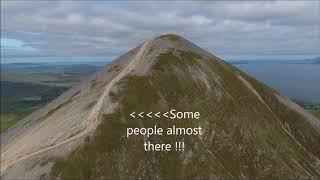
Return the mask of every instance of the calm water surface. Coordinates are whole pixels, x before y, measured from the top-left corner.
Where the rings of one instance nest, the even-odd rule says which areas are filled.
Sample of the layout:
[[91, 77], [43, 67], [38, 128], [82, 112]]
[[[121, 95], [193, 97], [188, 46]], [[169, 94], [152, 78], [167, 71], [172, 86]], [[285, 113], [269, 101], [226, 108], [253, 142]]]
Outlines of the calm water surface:
[[281, 93], [291, 98], [297, 99], [309, 102], [320, 103], [320, 64], [297, 64], [277, 62], [247, 62], [245, 63], [232, 63], [232, 64], [245, 72], [275, 89]]

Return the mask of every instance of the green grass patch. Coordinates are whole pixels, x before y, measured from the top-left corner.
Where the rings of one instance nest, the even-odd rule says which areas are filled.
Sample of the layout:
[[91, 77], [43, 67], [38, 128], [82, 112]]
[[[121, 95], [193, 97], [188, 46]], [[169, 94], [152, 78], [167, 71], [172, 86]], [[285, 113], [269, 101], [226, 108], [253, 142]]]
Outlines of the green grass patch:
[[[126, 127], [139, 127], [137, 120], [129, 120], [121, 121], [122, 118], [127, 118], [128, 112], [141, 110], [147, 108], [156, 103], [159, 98], [153, 89], [147, 77], [139, 77], [135, 76], [126, 79], [128, 85], [121, 94], [116, 96], [116, 98], [121, 98], [120, 101], [126, 106], [119, 111], [109, 115], [103, 115], [103, 122], [99, 125], [93, 140], [87, 140], [87, 143], [82, 147], [76, 150], [67, 158], [63, 160], [57, 160], [54, 165], [50, 176], [55, 178], [59, 176], [63, 179], [95, 179], [99, 177], [102, 177], [114, 179], [120, 179], [128, 174], [119, 170], [132, 171], [133, 165], [137, 165], [145, 159], [145, 152], [139, 151], [142, 147], [142, 137], [133, 137], [128, 140], [125, 136]], [[124, 158], [128, 160], [131, 159], [132, 164], [125, 168], [125, 164], [121, 164], [122, 159]], [[129, 153], [133, 153], [135, 154], [125, 155], [125, 150]], [[123, 149], [127, 146], [130, 149]], [[123, 169], [119, 167], [124, 165]]]
[[39, 107], [33, 107], [26, 109], [26, 110], [15, 113], [11, 113], [1, 112], [0, 117], [1, 115], [1, 132], [2, 132], [10, 127], [23, 118], [38, 108]]
[[5, 81], [1, 81], [1, 119], [0, 123], [1, 127], [1, 132], [10, 127], [15, 123], [21, 119], [25, 117], [32, 112], [42, 107], [57, 97], [68, 89], [64, 87], [55, 87], [49, 86], [30, 83], [22, 83]]

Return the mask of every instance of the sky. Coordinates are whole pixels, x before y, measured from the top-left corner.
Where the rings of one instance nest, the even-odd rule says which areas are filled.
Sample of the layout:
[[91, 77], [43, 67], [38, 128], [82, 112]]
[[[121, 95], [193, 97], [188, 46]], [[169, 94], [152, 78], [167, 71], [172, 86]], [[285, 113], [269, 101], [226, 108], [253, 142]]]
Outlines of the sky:
[[320, 1], [312, 1], [244, 1], [240, 2], [232, 1], [142, 1], [63, 1], [48, 2], [44, 1], [1, 1], [1, 59], [6, 62], [17, 61], [37, 61], [49, 59], [56, 61], [65, 61], [76, 58], [111, 60], [119, 56], [150, 38], [163, 34], [172, 33], [180, 35], [221, 58], [228, 60], [258, 60], [305, 59], [320, 56]]

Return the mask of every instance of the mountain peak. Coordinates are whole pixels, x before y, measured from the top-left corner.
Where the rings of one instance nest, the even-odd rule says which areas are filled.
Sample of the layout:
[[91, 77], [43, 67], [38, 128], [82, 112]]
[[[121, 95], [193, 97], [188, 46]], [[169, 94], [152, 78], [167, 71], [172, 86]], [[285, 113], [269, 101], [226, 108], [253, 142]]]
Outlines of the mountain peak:
[[[184, 44], [190, 44], [191, 42], [187, 40], [181, 36], [180, 36], [176, 34], [165, 34], [157, 36], [156, 36], [151, 39], [145, 43], [148, 43], [155, 48], [163, 48], [167, 46], [170, 46], [172, 48], [178, 48], [178, 43], [179, 45]], [[159, 45], [159, 47], [156, 46]]]
[[[1, 135], [1, 174], [4, 179], [39, 179], [43, 175], [47, 179], [120, 179], [126, 178], [159, 179], [215, 178], [220, 179], [319, 179], [320, 138], [319, 121], [308, 116], [304, 110], [265, 85], [178, 35], [166, 34], [154, 38], [124, 54], [80, 84], [72, 88], [43, 108], [20, 121]], [[195, 128], [201, 126], [205, 133], [200, 136], [167, 136], [155, 137], [133, 136], [127, 139], [124, 134], [127, 127], [142, 127], [151, 128], [155, 126], [165, 129], [174, 125], [184, 128]], [[131, 119], [129, 114], [133, 112], [166, 112], [171, 109], [201, 113], [201, 118], [191, 121], [187, 119], [175, 120], [163, 118], [156, 119], [142, 118]], [[184, 152], [144, 152], [143, 144], [146, 140], [164, 144], [173, 144], [178, 141], [184, 141], [186, 145]]]
[[174, 34], [168, 33], [170, 34], [166, 34], [160, 35], [155, 37], [154, 39], [159, 39], [163, 38], [164, 39], [168, 39], [173, 41], [181, 39], [183, 39], [183, 37], [176, 34]]
[[200, 61], [205, 59], [207, 60], [211, 58], [218, 60], [216, 57], [202, 49], [196, 45], [180, 36], [173, 34], [167, 34], [163, 35], [157, 36], [139, 46], [136, 53], [135, 59], [139, 59], [134, 70], [132, 74], [139, 75], [144, 75], [151, 72], [150, 70], [157, 64], [161, 62], [165, 61], [170, 64], [174, 63], [178, 60], [179, 61], [183, 61], [193, 59], [196, 61]]

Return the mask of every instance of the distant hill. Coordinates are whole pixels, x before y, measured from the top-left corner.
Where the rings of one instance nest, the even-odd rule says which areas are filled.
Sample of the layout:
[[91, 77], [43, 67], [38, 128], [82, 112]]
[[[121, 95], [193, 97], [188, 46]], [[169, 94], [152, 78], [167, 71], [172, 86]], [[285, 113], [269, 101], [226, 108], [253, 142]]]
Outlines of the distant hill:
[[44, 64], [42, 63], [32, 63], [26, 62], [23, 62], [19, 63], [1, 63], [1, 66], [4, 67], [26, 67], [39, 66]]
[[231, 64], [243, 64], [262, 63], [273, 63], [290, 64], [320, 64], [320, 57], [318, 57], [311, 59], [293, 60], [235, 60], [227, 61]]
[[312, 64], [320, 64], [320, 57], [316, 57], [316, 58], [310, 60]]

